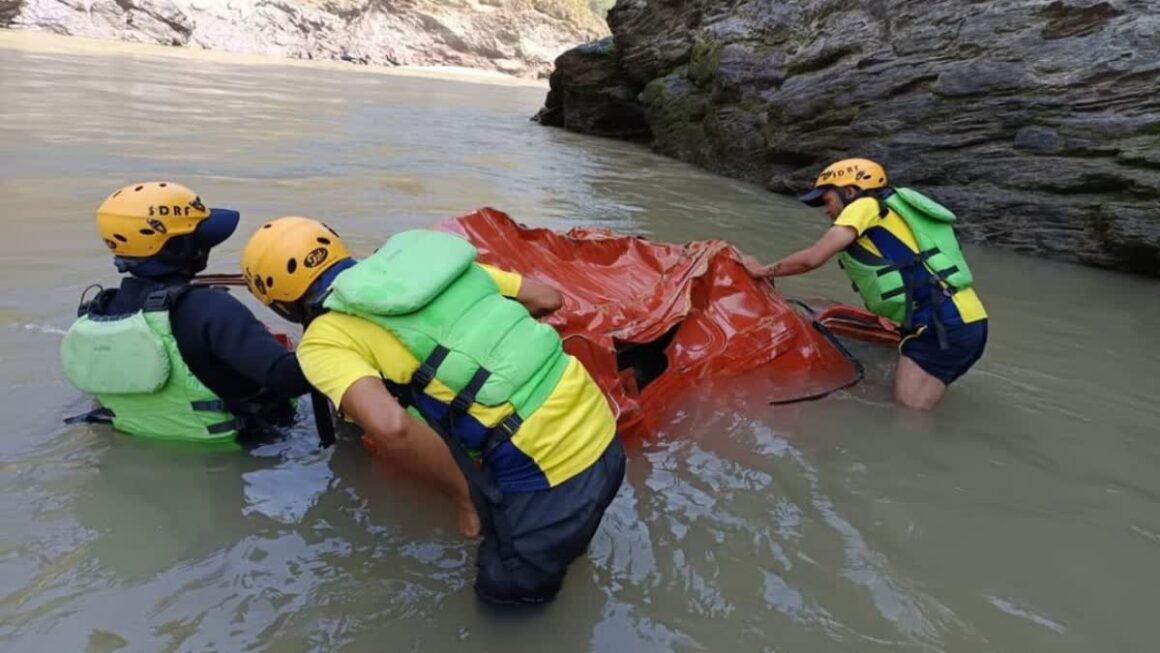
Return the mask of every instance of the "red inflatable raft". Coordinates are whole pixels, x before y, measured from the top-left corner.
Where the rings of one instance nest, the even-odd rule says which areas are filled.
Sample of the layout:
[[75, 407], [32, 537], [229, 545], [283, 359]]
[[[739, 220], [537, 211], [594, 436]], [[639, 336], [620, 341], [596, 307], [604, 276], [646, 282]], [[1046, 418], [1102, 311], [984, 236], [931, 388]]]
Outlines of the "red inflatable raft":
[[659, 243], [598, 228], [576, 228], [564, 233], [520, 225], [499, 210], [484, 208], [439, 224], [439, 228], [465, 237], [479, 249], [481, 261], [549, 283], [563, 292], [565, 305], [546, 319], [561, 332], [566, 350], [583, 362], [615, 407], [622, 436], [648, 436], [684, 395], [709, 379], [752, 374], [761, 378], [771, 403], [785, 403], [819, 397], [859, 381], [862, 368], [838, 342], [833, 333], [878, 343], [895, 343], [899, 339], [891, 324], [859, 309], [837, 304], [820, 312], [782, 297], [769, 282], [750, 277], [740, 252], [726, 242], [715, 240], [690, 242], [682, 245]]
[[[713, 380], [744, 375], [758, 383], [770, 403], [787, 403], [820, 397], [860, 381], [862, 368], [833, 335], [892, 345], [900, 339], [894, 325], [865, 311], [836, 303], [819, 310], [782, 296], [769, 282], [750, 277], [740, 252], [724, 241], [713, 240], [676, 244], [659, 243], [598, 228], [576, 228], [564, 233], [520, 225], [498, 209], [484, 208], [441, 223], [437, 228], [462, 236], [478, 247], [481, 261], [550, 283], [565, 296], [563, 308], [545, 319], [560, 331], [566, 351], [580, 359], [612, 402], [622, 436], [650, 436], [686, 394]], [[240, 275], [205, 275], [201, 283], [245, 285]]]

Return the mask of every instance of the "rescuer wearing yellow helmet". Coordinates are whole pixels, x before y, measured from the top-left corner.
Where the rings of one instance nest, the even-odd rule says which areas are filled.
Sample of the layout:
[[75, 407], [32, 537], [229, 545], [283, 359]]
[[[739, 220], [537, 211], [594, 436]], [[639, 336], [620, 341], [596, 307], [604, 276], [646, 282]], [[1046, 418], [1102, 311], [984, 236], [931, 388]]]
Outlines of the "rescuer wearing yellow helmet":
[[239, 215], [237, 211], [207, 208], [195, 191], [174, 182], [146, 182], [120, 188], [103, 201], [97, 211], [97, 229], [123, 278], [118, 288], [103, 290], [80, 306], [77, 319], [61, 341], [61, 362], [68, 379], [80, 390], [94, 395], [101, 408], [68, 421], [112, 424], [117, 430], [144, 438], [205, 443], [236, 443], [240, 436], [270, 433], [270, 427], [289, 425], [294, 417], [294, 398], [311, 390], [294, 356], [244, 305], [223, 289], [190, 283], [206, 267], [210, 250], [227, 239], [237, 227]]
[[457, 504], [461, 533], [483, 536], [478, 549], [475, 591], [484, 600], [495, 603], [536, 603], [552, 600], [560, 589], [568, 567], [587, 547], [624, 477], [625, 458], [608, 401], [580, 362], [564, 352], [558, 332], [533, 318], [557, 310], [562, 297], [550, 286], [476, 262], [477, 251], [468, 241], [444, 232], [419, 229], [396, 234], [366, 259], [355, 262], [336, 232], [316, 220], [286, 216], [260, 227], [243, 250], [242, 271], [252, 294], [281, 315], [306, 326], [298, 351], [306, 377], [361, 428], [376, 450], [440, 487]]
[[906, 407], [927, 411], [937, 405], [948, 387], [981, 358], [987, 341], [988, 316], [974, 289], [973, 278], [952, 228], [956, 215], [933, 200], [911, 189], [891, 186], [884, 167], [869, 159], [855, 158], [834, 162], [820, 173], [812, 190], [800, 198], [808, 206], [822, 206], [834, 224], [815, 244], [756, 271], [758, 277], [782, 277], [800, 274], [820, 267], [835, 256], [870, 311], [900, 323], [904, 334], [894, 385], [894, 401]]

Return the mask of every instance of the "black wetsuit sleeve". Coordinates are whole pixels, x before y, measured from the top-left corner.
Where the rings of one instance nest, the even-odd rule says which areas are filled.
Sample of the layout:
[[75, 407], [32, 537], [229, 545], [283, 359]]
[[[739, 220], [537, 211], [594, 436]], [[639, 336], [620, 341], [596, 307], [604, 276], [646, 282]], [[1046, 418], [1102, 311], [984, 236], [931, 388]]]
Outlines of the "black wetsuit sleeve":
[[[183, 319], [174, 323], [174, 335], [178, 340], [195, 341], [202, 346], [197, 348], [209, 352], [212, 356], [262, 388], [284, 398], [296, 397], [309, 392], [311, 388], [303, 373], [295, 355], [284, 347], [253, 314], [246, 306], [227, 292], [214, 289], [202, 289], [187, 293], [177, 304]], [[178, 334], [179, 322], [183, 329], [196, 331]]]

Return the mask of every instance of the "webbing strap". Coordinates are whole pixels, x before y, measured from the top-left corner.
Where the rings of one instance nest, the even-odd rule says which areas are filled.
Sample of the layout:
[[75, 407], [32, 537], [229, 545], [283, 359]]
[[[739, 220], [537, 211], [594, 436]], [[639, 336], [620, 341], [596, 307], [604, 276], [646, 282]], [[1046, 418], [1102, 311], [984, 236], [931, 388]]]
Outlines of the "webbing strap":
[[79, 415], [72, 416], [64, 419], [63, 422], [70, 425], [82, 423], [91, 424], [111, 424], [113, 420], [114, 414], [110, 409], [104, 408], [98, 408]]
[[312, 388], [310, 394], [316, 428], [318, 432], [320, 446], [324, 449], [336, 443], [336, 433], [332, 414], [328, 400], [321, 392]]
[[929, 281], [932, 307], [932, 320], [940, 350], [944, 351], [949, 349], [949, 343], [947, 338], [945, 325], [942, 318], [943, 306], [948, 297], [943, 288], [939, 283], [937, 277], [929, 277]]
[[151, 312], [168, 311], [184, 293], [190, 289], [190, 286], [186, 284], [165, 287], [151, 292], [147, 295], [144, 301], [143, 308], [143, 312]]
[[[459, 448], [466, 454], [466, 450], [462, 443], [462, 439], [457, 435], [455, 425], [456, 420], [467, 412], [475, 400], [475, 395], [491, 375], [490, 371], [480, 366], [468, 383], [452, 400], [444, 414], [442, 426], [447, 435], [457, 443]], [[474, 471], [479, 471], [473, 460], [471, 466]], [[467, 458], [471, 458], [469, 453]]]
[[490, 377], [492, 373], [484, 367], [480, 367], [461, 391], [455, 396], [450, 405], [453, 412], [460, 414], [466, 413], [471, 405], [475, 403], [476, 395]]
[[226, 402], [220, 399], [211, 400], [195, 401], [190, 403], [191, 407], [194, 411], [217, 412], [232, 412]]
[[[513, 564], [515, 555], [512, 532], [503, 507], [503, 494], [491, 477], [490, 472], [478, 466], [455, 433], [454, 423], [456, 416], [467, 411], [474, 402], [476, 395], [490, 376], [491, 372], [481, 367], [451, 402], [443, 420], [437, 423], [428, 420], [429, 425], [444, 441], [457, 465], [468, 481], [487, 501], [488, 505], [482, 507], [489, 513], [484, 517], [492, 521], [501, 558], [507, 564]], [[446, 347], [438, 344], [412, 377], [407, 393], [404, 386], [383, 379], [385, 386], [404, 406], [411, 405], [418, 406], [421, 392], [436, 378], [436, 371], [450, 352]]]
[[[441, 422], [428, 422], [432, 428], [444, 441], [461, 471], [472, 485], [495, 506], [499, 506], [503, 497], [502, 493], [491, 479], [484, 476], [485, 472], [478, 467], [461, 442], [449, 428], [449, 423], [445, 420]], [[418, 389], [412, 384], [411, 389], [413, 394], [412, 403], [418, 405]]]
[[207, 432], [211, 434], [219, 434], [234, 430], [242, 431], [243, 425], [242, 420], [236, 419], [230, 419], [230, 420], [206, 426]]
[[387, 390], [400, 404], [403, 408], [407, 408], [413, 405], [413, 398], [408, 385], [396, 383], [381, 375], [382, 381]]
[[484, 458], [490, 455], [497, 447], [510, 440], [519, 430], [523, 424], [523, 420], [521, 416], [514, 412], [502, 420], [498, 425], [491, 430], [485, 443], [483, 449], [483, 454]]
[[870, 266], [888, 266], [893, 265], [891, 261], [883, 257], [875, 255], [860, 245], [856, 242], [848, 246], [845, 251], [852, 258], [860, 263]]
[[412, 376], [411, 384], [420, 390], [424, 389], [435, 379], [438, 368], [446, 358], [451, 351], [442, 345], [437, 345], [432, 351], [430, 355], [421, 363], [419, 368]]
[[946, 281], [952, 294], [958, 290], [950, 285], [948, 281], [950, 275], [957, 273], [960, 268], [956, 265], [951, 266], [951, 267], [936, 271], [937, 274], [945, 283]]

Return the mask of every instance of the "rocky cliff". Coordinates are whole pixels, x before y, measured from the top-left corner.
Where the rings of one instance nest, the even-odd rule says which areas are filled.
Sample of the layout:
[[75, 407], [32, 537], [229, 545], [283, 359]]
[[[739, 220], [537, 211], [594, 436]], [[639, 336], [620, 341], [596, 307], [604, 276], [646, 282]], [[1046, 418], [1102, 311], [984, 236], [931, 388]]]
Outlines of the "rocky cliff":
[[569, 52], [559, 57], [541, 122], [591, 133], [647, 139], [657, 151], [782, 192], [802, 192], [826, 162], [853, 154], [884, 161], [897, 182], [920, 188], [960, 212], [962, 236], [1023, 251], [1115, 269], [1160, 276], [1160, 1], [1148, 0], [619, 0], [607, 17], [613, 37]]
[[0, 27], [47, 31], [61, 34], [310, 59], [330, 59], [381, 65], [448, 65], [494, 70], [525, 77], [544, 77], [550, 71], [553, 59], [568, 47], [606, 35], [608, 29], [586, 0], [0, 0]]

